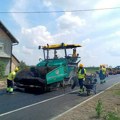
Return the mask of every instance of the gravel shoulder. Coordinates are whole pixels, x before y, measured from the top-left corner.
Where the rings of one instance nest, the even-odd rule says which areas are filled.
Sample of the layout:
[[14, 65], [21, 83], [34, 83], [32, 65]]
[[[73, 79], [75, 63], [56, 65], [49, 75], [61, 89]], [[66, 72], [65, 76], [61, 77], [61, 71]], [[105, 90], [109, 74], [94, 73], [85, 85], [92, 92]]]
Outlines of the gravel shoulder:
[[5, 81], [0, 81], [0, 89], [6, 88], [6, 81], [4, 80]]
[[[92, 99], [81, 105], [80, 105], [74, 109], [73, 109], [70, 111], [64, 114], [58, 118], [55, 119], [58, 120], [105, 120], [104, 117], [107, 112], [116, 112], [119, 116], [120, 114], [120, 83], [107, 90], [105, 90], [105, 92], [97, 96]], [[98, 119], [96, 116], [96, 111], [95, 109], [98, 102], [98, 100], [101, 100], [102, 101], [103, 111], [101, 118]]]

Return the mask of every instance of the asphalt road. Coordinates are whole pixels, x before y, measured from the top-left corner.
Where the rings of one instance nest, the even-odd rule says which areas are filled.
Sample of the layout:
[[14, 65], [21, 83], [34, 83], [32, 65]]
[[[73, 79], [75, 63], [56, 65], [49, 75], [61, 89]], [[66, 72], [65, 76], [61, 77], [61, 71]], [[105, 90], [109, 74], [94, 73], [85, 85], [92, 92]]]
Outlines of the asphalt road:
[[[48, 120], [53, 118], [71, 108], [83, 101], [87, 99], [92, 96], [92, 95], [88, 97], [86, 94], [80, 95], [78, 95], [78, 88], [72, 91], [69, 87], [64, 90], [65, 89], [61, 89], [54, 91], [42, 94], [35, 91], [33, 92], [25, 93], [24, 91], [20, 90], [15, 90], [15, 94], [13, 95], [6, 94], [5, 90], [1, 90], [0, 93], [0, 120]], [[98, 82], [97, 87], [97, 93], [98, 93], [104, 90], [114, 84], [118, 82], [120, 82], [120, 75], [112, 75], [114, 76], [109, 76], [106, 83], [101, 85]]]

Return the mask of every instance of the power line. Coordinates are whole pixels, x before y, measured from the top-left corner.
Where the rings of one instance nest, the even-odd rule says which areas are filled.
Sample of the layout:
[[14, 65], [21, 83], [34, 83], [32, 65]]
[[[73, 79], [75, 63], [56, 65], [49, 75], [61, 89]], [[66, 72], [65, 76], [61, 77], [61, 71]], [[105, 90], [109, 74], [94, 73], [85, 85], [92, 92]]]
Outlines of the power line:
[[120, 7], [116, 7], [112, 8], [105, 8], [91, 9], [85, 9], [71, 10], [65, 10], [51, 11], [0, 11], [0, 13], [4, 14], [11, 13], [20, 14], [18, 13], [23, 14], [28, 14], [39, 13], [37, 14], [41, 13], [39, 14], [44, 13], [57, 13], [70, 12], [81, 12], [94, 11], [107, 10], [116, 9], [120, 9]]

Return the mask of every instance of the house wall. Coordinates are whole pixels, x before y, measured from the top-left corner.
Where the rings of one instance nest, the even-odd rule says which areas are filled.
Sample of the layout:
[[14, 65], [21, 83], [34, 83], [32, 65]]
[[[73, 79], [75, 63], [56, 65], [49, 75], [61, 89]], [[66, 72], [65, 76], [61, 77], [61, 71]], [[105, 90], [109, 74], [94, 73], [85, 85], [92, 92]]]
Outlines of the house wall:
[[12, 49], [11, 45], [12, 47], [12, 41], [11, 40], [4, 31], [0, 28], [0, 43], [3, 44], [4, 48], [3, 52], [5, 53], [10, 57], [11, 57]]
[[0, 61], [3, 61], [5, 64], [5, 75], [8, 75], [10, 71], [10, 59], [8, 58], [0, 58]]
[[10, 71], [10, 65], [11, 61], [10, 63], [12, 51], [12, 41], [11, 40], [4, 31], [0, 28], [0, 43], [2, 47], [3, 45], [3, 49], [4, 50], [0, 51], [1, 56], [3, 54], [4, 56], [4, 53], [7, 54], [7, 58], [3, 57], [5, 56], [1, 57], [0, 56], [0, 60], [4, 60], [2, 61], [5, 62], [6, 66], [5, 75], [8, 75]]

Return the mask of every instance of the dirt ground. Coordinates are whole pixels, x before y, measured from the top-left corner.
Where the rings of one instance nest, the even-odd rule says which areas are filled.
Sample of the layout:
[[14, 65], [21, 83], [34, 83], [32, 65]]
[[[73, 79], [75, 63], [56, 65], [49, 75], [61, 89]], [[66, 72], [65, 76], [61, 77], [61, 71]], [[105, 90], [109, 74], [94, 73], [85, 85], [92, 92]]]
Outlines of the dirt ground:
[[[116, 85], [110, 89], [105, 91], [105, 92], [96, 97], [76, 108], [68, 112], [62, 116], [56, 119], [57, 120], [105, 120], [105, 117], [103, 117], [107, 114], [105, 113], [112, 112], [116, 112], [119, 116], [120, 114], [120, 84], [119, 84], [117, 85]], [[103, 111], [101, 118], [97, 118], [96, 111], [95, 109], [98, 102], [98, 100], [101, 100], [102, 101]], [[113, 120], [112, 118], [111, 120]]]
[[2, 89], [6, 87], [6, 81], [0, 81], [0, 89]]

